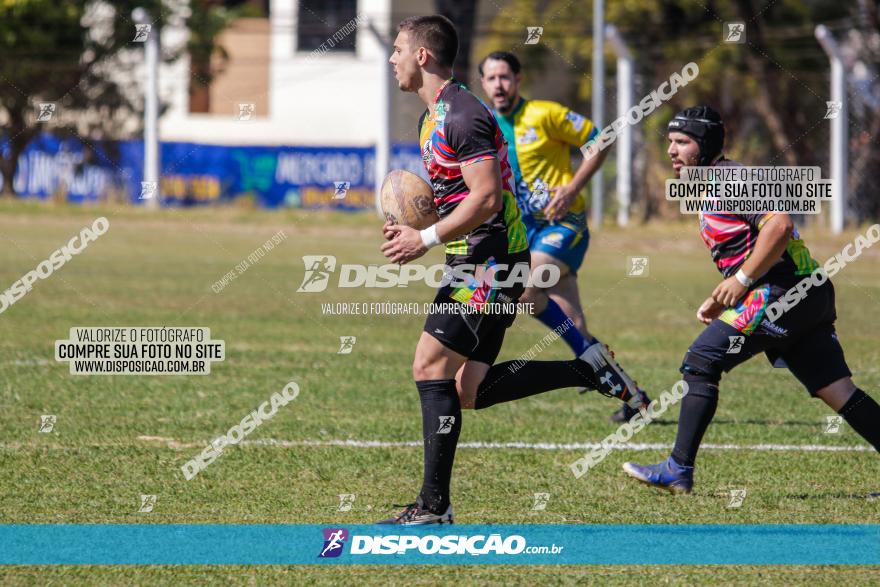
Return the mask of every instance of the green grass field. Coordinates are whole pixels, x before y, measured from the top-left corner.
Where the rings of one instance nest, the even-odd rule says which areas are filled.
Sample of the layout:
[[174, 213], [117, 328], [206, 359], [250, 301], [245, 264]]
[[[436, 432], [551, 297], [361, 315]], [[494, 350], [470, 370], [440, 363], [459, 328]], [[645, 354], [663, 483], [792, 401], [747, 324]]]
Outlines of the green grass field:
[[[421, 441], [421, 412], [409, 368], [424, 316], [322, 316], [321, 302], [431, 301], [427, 286], [389, 289], [329, 289], [323, 294], [296, 293], [303, 276], [302, 254], [332, 254], [341, 263], [381, 264], [379, 220], [371, 214], [197, 210], [165, 211], [53, 206], [0, 202], [0, 290], [8, 287], [101, 214], [110, 219], [110, 231], [0, 315], [0, 523], [371, 523], [414, 497], [421, 480], [421, 448], [331, 446], [333, 440]], [[683, 498], [662, 494], [626, 479], [619, 465], [626, 460], [657, 461], [667, 450], [617, 451], [579, 481], [567, 467], [584, 451], [460, 448], [452, 488], [458, 523], [880, 523], [880, 500], [864, 496], [880, 489], [878, 459], [874, 452], [810, 452], [799, 450], [706, 450], [701, 453], [695, 494]], [[579, 279], [590, 329], [613, 346], [621, 362], [649, 392], [670, 389], [687, 344], [701, 331], [694, 312], [719, 280], [692, 221], [596, 232]], [[236, 584], [389, 584], [573, 584], [878, 584], [877, 567], [607, 567], [333, 567], [7, 567], [0, 570], [3, 584], [204, 584], [215, 581]], [[76, 326], [156, 326], [162, 325], [211, 327], [212, 338], [225, 340], [227, 356], [208, 376], [74, 376], [54, 358], [54, 342]], [[862, 440], [844, 425], [839, 434], [824, 434], [827, 407], [807, 397], [794, 378], [758, 357], [726, 377], [719, 407], [706, 444], [860, 445]], [[600, 441], [616, 428], [606, 419], [617, 403], [601, 396], [563, 390], [465, 415], [461, 442], [585, 443]], [[874, 248], [836, 276], [840, 338], [858, 385], [880, 398], [880, 249]], [[292, 379], [300, 384], [301, 395], [248, 437], [294, 443], [234, 446], [192, 481], [184, 481], [179, 467]], [[541, 323], [522, 315], [510, 330], [499, 360], [515, 359], [547, 334]], [[289, 237], [217, 294], [210, 287], [281, 228]], [[854, 229], [837, 238], [809, 228], [802, 232], [816, 259], [824, 260], [856, 235]], [[643, 430], [632, 442], [672, 444], [678, 408]], [[628, 256], [649, 256], [649, 275], [643, 279], [625, 276]], [[153, 513], [138, 513], [141, 493], [158, 495]], [[569, 358], [568, 348], [558, 340], [540, 358]], [[340, 335], [358, 337], [352, 354], [338, 355]], [[53, 433], [38, 433], [42, 414], [58, 415]], [[534, 492], [551, 493], [546, 511], [532, 511]], [[728, 508], [730, 489], [748, 490], [742, 507]], [[336, 511], [342, 493], [357, 495], [350, 512]], [[439, 251], [431, 251], [430, 263], [443, 262]]]

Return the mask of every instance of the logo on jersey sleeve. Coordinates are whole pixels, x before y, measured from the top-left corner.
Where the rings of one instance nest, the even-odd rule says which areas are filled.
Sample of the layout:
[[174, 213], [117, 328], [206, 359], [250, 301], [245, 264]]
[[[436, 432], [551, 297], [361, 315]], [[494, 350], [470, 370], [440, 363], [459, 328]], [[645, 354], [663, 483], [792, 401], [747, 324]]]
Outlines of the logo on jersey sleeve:
[[585, 117], [572, 111], [568, 111], [565, 117], [572, 125], [575, 131], [579, 132], [583, 129], [585, 121]]
[[560, 232], [552, 232], [547, 234], [541, 238], [541, 243], [559, 249], [563, 247], [564, 234]]

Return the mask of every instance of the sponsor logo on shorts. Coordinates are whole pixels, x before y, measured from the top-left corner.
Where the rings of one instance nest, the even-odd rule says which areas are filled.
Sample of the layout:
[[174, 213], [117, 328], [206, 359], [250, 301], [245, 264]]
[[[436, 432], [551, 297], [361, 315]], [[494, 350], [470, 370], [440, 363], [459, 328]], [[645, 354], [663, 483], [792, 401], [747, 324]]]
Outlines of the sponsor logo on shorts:
[[760, 324], [761, 328], [772, 335], [780, 337], [784, 337], [788, 334], [788, 330], [770, 321], [765, 318]]
[[564, 238], [564, 234], [560, 232], [552, 232], [542, 237], [540, 243], [557, 248], [562, 248]]

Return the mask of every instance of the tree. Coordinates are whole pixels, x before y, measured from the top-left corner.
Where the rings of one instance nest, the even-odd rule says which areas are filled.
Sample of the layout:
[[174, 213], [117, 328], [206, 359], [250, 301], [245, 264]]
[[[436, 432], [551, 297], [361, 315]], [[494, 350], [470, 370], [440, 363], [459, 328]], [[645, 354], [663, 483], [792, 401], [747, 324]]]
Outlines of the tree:
[[[71, 112], [77, 110], [100, 111], [104, 108], [122, 107], [128, 105], [120, 84], [109, 76], [104, 64], [121, 49], [129, 45], [136, 31], [129, 17], [136, 3], [123, 1], [116, 3], [115, 7], [78, 0], [9, 0], [0, 4], [0, 49], [5, 57], [0, 63], [0, 110], [6, 119], [3, 130], [4, 147], [0, 161], [4, 194], [14, 194], [13, 180], [20, 155], [34, 136], [46, 129], [78, 134], [88, 126], [87, 117], [78, 120]], [[40, 103], [53, 103], [55, 108], [42, 112], [48, 120], [38, 122], [37, 111]], [[141, 3], [158, 14], [157, 4], [152, 0]]]
[[[714, 105], [724, 117], [728, 135], [726, 153], [749, 164], [796, 165], [821, 165], [827, 163], [828, 124], [823, 122], [828, 96], [828, 61], [813, 35], [814, 25], [823, 22], [847, 26], [856, 9], [836, 0], [758, 2], [745, 0], [728, 3], [709, 0], [629, 0], [625, 2], [606, 2], [606, 21], [616, 26], [635, 54], [637, 102], [692, 60], [699, 65], [699, 77], [638, 125], [644, 142], [636, 148], [649, 160], [637, 189], [648, 211], [668, 209], [663, 200], [663, 178], [669, 176], [664, 153], [665, 125], [676, 110], [699, 102]], [[514, 50], [523, 62], [527, 96], [563, 101], [588, 113], [591, 94], [592, 11], [567, 0], [549, 0], [540, 4], [525, 0], [508, 0], [498, 12], [489, 35], [482, 36], [480, 55], [496, 49]], [[615, 118], [614, 55], [606, 54], [606, 124]], [[745, 21], [745, 44], [723, 43], [723, 22]], [[525, 24], [545, 27], [538, 45], [522, 45]]]
[[[14, 195], [13, 181], [21, 154], [36, 135], [48, 131], [60, 137], [75, 136], [94, 154], [96, 141], [120, 138], [139, 129], [143, 102], [139, 82], [134, 74], [142, 44], [134, 41], [136, 30], [131, 14], [135, 7], [145, 8], [153, 19], [150, 34], [160, 34], [163, 25], [170, 23], [185, 25], [195, 30], [186, 47], [170, 49], [163, 47], [163, 60], [169, 62], [179, 58], [185, 49], [194, 53], [196, 68], [219, 51], [214, 38], [230, 20], [227, 16], [213, 14], [211, 0], [192, 0], [192, 7], [186, 14], [180, 13], [181, 3], [164, 4], [162, 0], [115, 0], [111, 3], [98, 0], [4, 0], [0, 6], [0, 114], [4, 123], [0, 140], [0, 169], [3, 179], [3, 195]], [[39, 121], [37, 111], [42, 103], [55, 104], [49, 120]], [[216, 70], [207, 69], [198, 80], [207, 84]]]
[[225, 66], [229, 57], [224, 48], [216, 43], [217, 36], [232, 23], [241, 10], [232, 10], [225, 8], [222, 0], [193, 0], [190, 7], [190, 14], [187, 20], [189, 32], [187, 48], [191, 63], [190, 94], [190, 112], [210, 112], [210, 85], [212, 80]]

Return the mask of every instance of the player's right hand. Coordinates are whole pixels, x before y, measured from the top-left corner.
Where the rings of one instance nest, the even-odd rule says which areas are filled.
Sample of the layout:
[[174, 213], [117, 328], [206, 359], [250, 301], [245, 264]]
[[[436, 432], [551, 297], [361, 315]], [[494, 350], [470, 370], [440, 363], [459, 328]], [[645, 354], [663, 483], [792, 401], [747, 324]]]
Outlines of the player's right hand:
[[718, 317], [725, 308], [722, 304], [718, 303], [713, 297], [708, 297], [697, 311], [697, 317], [699, 321], [705, 324], [708, 324]]
[[383, 226], [383, 237], [387, 240], [392, 240], [398, 233], [398, 231], [391, 230], [390, 227], [394, 225], [391, 221], [387, 221]]
[[429, 250], [423, 243], [420, 231], [404, 225], [392, 225], [388, 229], [396, 233], [394, 239], [380, 246], [381, 253], [393, 262], [401, 265], [418, 258], [424, 255]]

